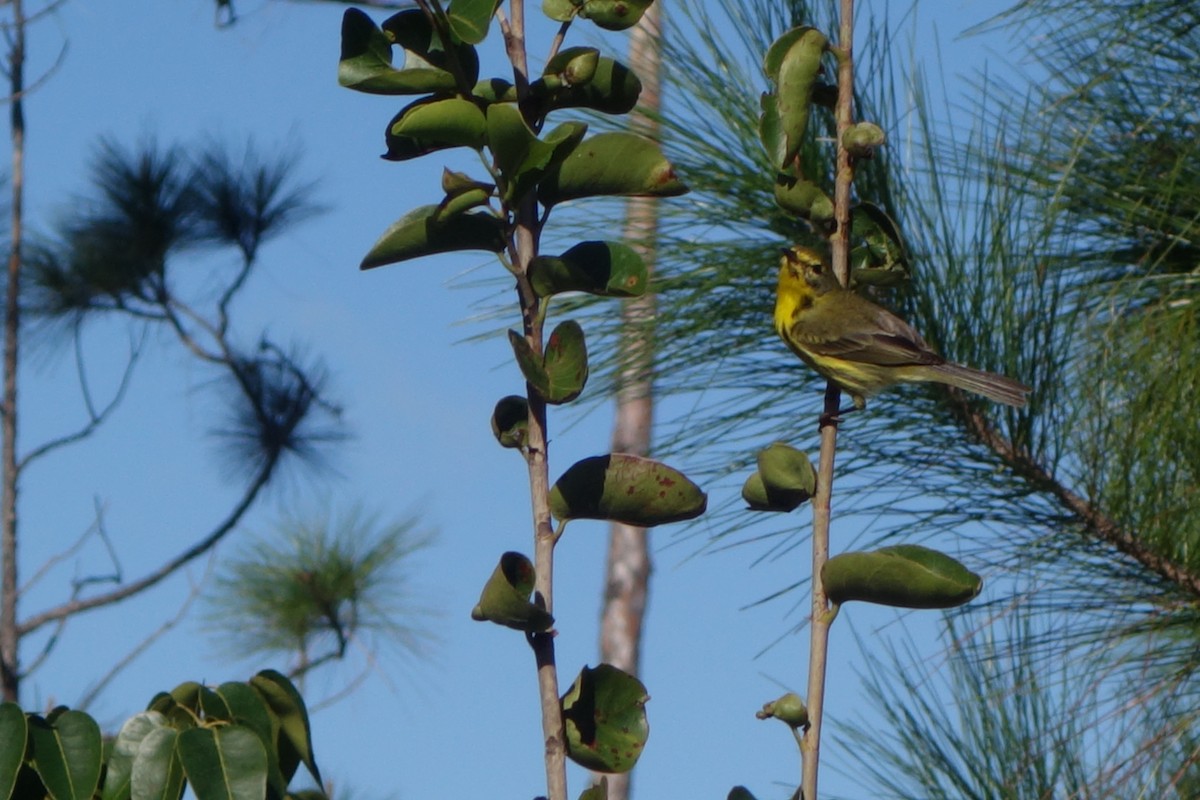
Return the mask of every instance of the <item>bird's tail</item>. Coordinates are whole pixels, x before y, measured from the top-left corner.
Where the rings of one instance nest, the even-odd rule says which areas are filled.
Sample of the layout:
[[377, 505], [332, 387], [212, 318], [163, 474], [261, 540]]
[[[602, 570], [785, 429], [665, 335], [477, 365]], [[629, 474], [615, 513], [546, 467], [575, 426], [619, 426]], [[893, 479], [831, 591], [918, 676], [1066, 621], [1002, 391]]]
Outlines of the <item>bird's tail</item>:
[[986, 397], [995, 402], [1019, 408], [1025, 406], [1027, 394], [1031, 391], [1030, 387], [1007, 377], [951, 363], [947, 363], [930, 368], [930, 379], [943, 383]]

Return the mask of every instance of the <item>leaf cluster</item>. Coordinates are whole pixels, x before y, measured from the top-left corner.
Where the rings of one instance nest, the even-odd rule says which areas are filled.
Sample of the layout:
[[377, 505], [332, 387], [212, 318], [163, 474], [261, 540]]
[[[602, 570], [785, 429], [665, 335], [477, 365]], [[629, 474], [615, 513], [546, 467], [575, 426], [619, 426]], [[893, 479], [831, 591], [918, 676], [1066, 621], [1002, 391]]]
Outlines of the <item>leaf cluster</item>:
[[321, 779], [312, 751], [311, 732], [304, 702], [292, 684], [279, 673], [265, 669], [246, 682], [228, 682], [212, 688], [190, 681], [153, 697], [146, 711], [127, 719], [114, 739], [106, 743], [95, 720], [83, 712], [60, 707], [44, 715], [23, 712], [15, 703], [0, 704], [0, 798], [54, 797], [63, 800], [123, 800], [180, 796], [187, 787], [200, 800], [223, 798], [289, 798], [289, 784], [302, 763], [318, 785]]

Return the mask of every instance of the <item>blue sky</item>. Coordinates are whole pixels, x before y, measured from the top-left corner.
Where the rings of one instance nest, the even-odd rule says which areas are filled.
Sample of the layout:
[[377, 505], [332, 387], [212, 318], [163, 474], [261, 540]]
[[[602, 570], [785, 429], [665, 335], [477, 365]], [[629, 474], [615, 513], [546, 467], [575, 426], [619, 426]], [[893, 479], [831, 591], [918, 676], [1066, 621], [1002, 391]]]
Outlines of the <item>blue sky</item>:
[[[435, 259], [360, 273], [356, 263], [382, 230], [412, 206], [437, 200], [441, 165], [471, 165], [457, 155], [401, 164], [380, 161], [383, 127], [401, 102], [342, 90], [335, 82], [341, 7], [334, 4], [241, 0], [238, 25], [217, 30], [211, 0], [126, 0], [118, 3], [66, 3], [31, 29], [29, 80], [45, 77], [28, 96], [28, 215], [36, 228], [70, 211], [99, 136], [130, 145], [151, 136], [163, 143], [196, 144], [209, 138], [296, 150], [326, 212], [270, 245], [238, 316], [248, 342], [265, 326], [279, 340], [300, 342], [328, 363], [355, 438], [333, 460], [341, 477], [318, 483], [296, 479], [272, 494], [220, 551], [231, 554], [246, 533], [268, 531], [281, 512], [361, 505], [390, 519], [416, 513], [439, 534], [435, 546], [421, 555], [415, 586], [419, 603], [440, 611], [431, 622], [439, 641], [425, 662], [386, 653], [361, 689], [313, 719], [317, 757], [336, 787], [363, 798], [533, 797], [544, 786], [533, 662], [522, 636], [468, 618], [480, 587], [505, 549], [529, 550], [528, 493], [519, 457], [494, 445], [487, 426], [493, 402], [522, 388], [504, 337], [461, 343], [490, 326], [461, 322], [504, 295], [496, 285], [452, 288], [466, 273], [500, 269], [477, 254]], [[753, 547], [693, 557], [707, 532], [702, 527], [686, 536], [665, 527], [653, 533], [656, 563], [644, 660], [652, 734], [634, 780], [641, 798], [720, 796], [742, 782], [763, 798], [788, 797], [799, 775], [794, 746], [784, 726], [753, 718], [762, 703], [804, 683], [807, 637], [791, 637], [756, 659], [757, 653], [800, 620], [790, 601], [738, 610], [807, 570], [807, 554], [760, 562]], [[23, 572], [26, 577], [88, 529], [99, 500], [126, 578], [134, 578], [174, 553], [224, 513], [237, 488], [221, 477], [213, 442], [204, 436], [214, 422], [210, 378], [164, 340], [140, 364], [127, 404], [98, 437], [30, 471], [21, 503]], [[25, 684], [26, 707], [75, 703], [94, 679], [176, 609], [206, 573], [202, 565], [135, 602], [73, 619], [41, 669]], [[154, 692], [193, 678], [212, 683], [243, 678], [268, 665], [233, 659], [192, 618], [183, 622], [126, 670], [90, 710], [110, 729], [141, 708]], [[583, 664], [594, 664], [605, 529], [600, 523], [575, 523], [557, 552], [558, 656], [564, 688]], [[69, 357], [38, 347], [25, 368], [23, 449], [83, 421]], [[829, 714], [867, 713], [856, 704], [854, 637], [933, 629], [912, 616], [855, 608], [835, 625]], [[987, 54], [977, 41], [962, 47], [952, 37], [996, 9], [979, 2], [934, 4], [951, 94]], [[94, 541], [29, 590], [23, 615], [65, 598], [70, 578], [110, 569], [103, 551]], [[554, 435], [554, 476], [576, 459], [607, 450], [609, 414], [603, 409]], [[128, 338], [120, 330], [98, 327], [87, 342], [94, 385], [112, 387]], [[306, 695], [316, 701], [354, 677], [358, 668], [336, 667], [311, 679]], [[860, 797], [829, 744], [822, 785], [830, 792]], [[926, 11], [915, 22], [916, 39], [930, 41], [936, 16]], [[714, 486], [711, 503], [728, 503], [738, 487]], [[942, 657], [938, 643], [928, 642], [931, 662]], [[585, 786], [576, 770], [571, 795]], [[198, 271], [226, 265], [201, 261]]]

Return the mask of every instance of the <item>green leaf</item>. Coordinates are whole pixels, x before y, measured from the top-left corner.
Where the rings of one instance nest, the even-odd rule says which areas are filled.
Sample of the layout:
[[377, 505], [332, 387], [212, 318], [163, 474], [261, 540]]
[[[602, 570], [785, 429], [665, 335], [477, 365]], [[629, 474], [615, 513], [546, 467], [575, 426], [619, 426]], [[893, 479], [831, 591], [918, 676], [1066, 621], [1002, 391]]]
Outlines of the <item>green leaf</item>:
[[563, 86], [575, 86], [585, 84], [593, 80], [596, 75], [600, 60], [600, 51], [594, 47], [579, 46], [562, 49], [544, 65], [543, 78], [555, 77]]
[[103, 744], [99, 726], [89, 715], [80, 711], [69, 710], [58, 715], [52, 723], [35, 715], [29, 719], [29, 738], [32, 764], [53, 800], [90, 800], [99, 782], [103, 752]]
[[499, 253], [505, 246], [503, 222], [492, 214], [480, 212], [466, 213], [447, 218], [440, 215], [438, 206], [429, 205], [418, 207], [388, 228], [361, 262], [361, 269], [369, 269], [432, 254], [464, 250], [481, 250]]
[[532, 562], [523, 554], [511, 551], [504, 553], [481, 593], [480, 599], [470, 614], [475, 621], [489, 621], [511, 628], [528, 632], [538, 632], [548, 630], [553, 625], [554, 619], [544, 608], [528, 601], [535, 586], [536, 574]]
[[607, 30], [618, 31], [628, 29], [637, 23], [654, 0], [584, 0], [578, 14], [590, 20], [598, 26]]
[[812, 464], [805, 453], [782, 442], [775, 442], [757, 453], [758, 470], [743, 485], [742, 495], [752, 510], [789, 512], [810, 498], [815, 491], [816, 477]]
[[450, 0], [446, 13], [453, 33], [465, 42], [473, 45], [478, 44], [486, 38], [490, 22], [495, 13], [499, 0]]
[[561, 700], [568, 757], [580, 765], [599, 772], [622, 773], [631, 770], [642, 753], [649, 733], [644, 704], [650, 699], [644, 686], [638, 679], [609, 664], [601, 664], [594, 669], [584, 667], [577, 679]]
[[539, 185], [539, 200], [548, 207], [568, 200], [592, 196], [676, 196], [686, 192], [687, 188], [677, 177], [672, 166], [656, 143], [645, 137], [625, 132], [605, 132], [586, 139]]
[[764, 118], [760, 123], [760, 136], [776, 169], [785, 169], [799, 152], [808, 120], [813, 88], [821, 67], [821, 57], [828, 45], [828, 40], [819, 30], [806, 26], [800, 26], [789, 31], [775, 41], [768, 50], [763, 65], [766, 76], [776, 84], [776, 92], [764, 97]]
[[223, 699], [229, 708], [232, 721], [253, 731], [259, 738], [263, 745], [268, 761], [268, 782], [277, 795], [281, 797], [287, 792], [287, 782], [284, 778], [280, 767], [277, 747], [278, 721], [274, 719], [262, 696], [248, 684], [243, 682], [227, 682], [218, 687], [217, 692]]
[[578, 800], [607, 800], [608, 796], [608, 791], [607, 776], [601, 776], [600, 781], [582, 792]]
[[526, 440], [528, 425], [528, 402], [525, 397], [517, 395], [511, 395], [502, 398], [497, 403], [492, 414], [491, 423], [493, 434], [502, 447], [509, 448], [523, 448]]
[[774, 186], [774, 199], [781, 208], [806, 220], [816, 223], [828, 223], [834, 219], [834, 207], [832, 199], [816, 184], [811, 181], [778, 172]]
[[435, 97], [420, 99], [402, 109], [389, 123], [386, 136], [387, 151], [382, 157], [387, 160], [396, 161], [409, 160], [440, 150], [458, 147], [482, 148], [486, 142], [487, 125], [484, 113], [475, 102], [457, 97]]
[[680, 472], [660, 462], [629, 454], [612, 454], [584, 459], [571, 466], [556, 482], [550, 493], [550, 508], [556, 518], [563, 521], [571, 519], [606, 519], [642, 527], [648, 527], [695, 518], [706, 510], [707, 497], [701, 489]]
[[569, 320], [558, 325], [547, 340], [543, 357], [539, 359], [526, 339], [514, 331], [509, 330], [509, 338], [517, 361], [526, 380], [549, 404], [563, 404], [577, 398], [585, 386], [588, 376], [588, 367], [586, 345], [582, 329], [577, 322]]
[[248, 728], [236, 725], [228, 725], [215, 728], [194, 728], [180, 733], [178, 741], [178, 754], [189, 783], [198, 800], [261, 800], [265, 797], [267, 780], [267, 757], [260, 738]]
[[842, 135], [842, 145], [855, 158], [869, 158], [873, 156], [874, 152], [885, 144], [886, 138], [883, 130], [876, 124], [869, 122], [858, 122], [848, 127]]
[[487, 140], [505, 182], [503, 197], [510, 203], [516, 203], [542, 180], [548, 170], [562, 162], [581, 141], [587, 130], [586, 124], [577, 122], [564, 123], [547, 134], [544, 140], [538, 138], [527, 125], [520, 111], [514, 105], [496, 104], [487, 108]]
[[105, 776], [101, 794], [101, 800], [125, 800], [131, 797], [134, 761], [141, 746], [151, 732], [168, 726], [167, 718], [161, 713], [154, 711], [148, 711], [132, 716], [123, 724], [114, 742], [106, 765]]
[[383, 32], [405, 51], [404, 71], [433, 68], [450, 73], [462, 72], [464, 86], [470, 86], [479, 79], [479, 61], [477, 51], [469, 42], [454, 42], [447, 48], [440, 34], [432, 25], [428, 17], [419, 9], [411, 9], [395, 14], [382, 23]]
[[200, 696], [204, 688], [200, 683], [193, 681], [185, 681], [171, 690], [170, 695], [179, 705], [189, 710], [198, 716], [201, 710], [200, 703]]
[[586, 241], [575, 245], [558, 257], [537, 256], [531, 262], [528, 269], [528, 277], [535, 292], [542, 297], [570, 291], [583, 291], [597, 296], [616, 297], [638, 297], [645, 293], [648, 281], [648, 272], [642, 257], [632, 248], [620, 242]]
[[286, 766], [283, 757], [285, 753], [284, 742], [288, 744], [316, 782], [321, 784], [321, 777], [313, 754], [310, 723], [303, 699], [290, 680], [276, 670], [262, 670], [250, 680], [250, 686], [261, 695], [268, 707], [279, 721], [281, 738], [279, 747], [281, 766], [286, 777], [290, 780], [292, 773]]
[[138, 747], [132, 766], [131, 789], [131, 800], [178, 800], [182, 794], [184, 779], [183, 769], [176, 752], [179, 732], [171, 727], [156, 727], [147, 733]]
[[851, 232], [852, 246], [850, 257], [852, 285], [896, 286], [901, 284], [909, 278], [909, 264], [905, 245], [897, 225], [884, 210], [869, 202], [861, 202], [853, 208], [851, 214]]
[[0, 800], [8, 800], [11, 796], [23, 763], [26, 749], [28, 727], [27, 716], [17, 704], [9, 702], [0, 703]]
[[839, 604], [854, 600], [915, 609], [950, 608], [964, 604], [979, 594], [983, 580], [953, 558], [934, 550], [916, 545], [897, 545], [873, 551], [844, 553], [829, 559], [822, 569], [822, 580], [826, 593], [831, 601]]
[[550, 19], [561, 22], [571, 21], [578, 14], [579, 10], [578, 4], [569, 0], [543, 0], [542, 9], [544, 14]]
[[635, 73], [623, 64], [608, 57], [598, 57], [590, 78], [573, 82], [558, 74], [545, 75], [530, 84], [530, 95], [536, 103], [540, 114], [544, 114], [554, 110], [569, 108], [585, 108], [609, 114], [626, 114], [636, 106], [642, 89], [642, 83]]
[[808, 711], [802, 699], [793, 692], [788, 692], [779, 698], [763, 705], [762, 710], [756, 713], [756, 718], [762, 720], [774, 718], [780, 720], [794, 729], [807, 726], [809, 722]]
[[392, 64], [392, 39], [386, 34], [362, 11], [351, 8], [343, 15], [341, 42], [341, 56], [338, 68], [338, 81], [342, 86], [366, 93], [390, 95], [419, 94], [452, 91], [457, 87], [453, 73], [428, 65], [397, 69]]
[[735, 786], [728, 794], [726, 800], [756, 800], [755, 796], [742, 786]]

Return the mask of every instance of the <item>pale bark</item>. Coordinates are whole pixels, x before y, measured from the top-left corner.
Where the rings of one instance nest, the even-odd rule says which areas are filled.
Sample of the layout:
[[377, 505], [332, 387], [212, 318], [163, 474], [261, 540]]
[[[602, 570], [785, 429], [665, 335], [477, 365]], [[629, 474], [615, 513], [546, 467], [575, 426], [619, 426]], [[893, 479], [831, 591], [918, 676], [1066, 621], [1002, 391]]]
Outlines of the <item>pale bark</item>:
[[[646, 529], [614, 522], [610, 527], [600, 638], [600, 659], [634, 675], [639, 674], [642, 637], [652, 567]], [[617, 404], [612, 443], [612, 451], [645, 455], [650, 452], [653, 417], [654, 321], [657, 301], [651, 292], [626, 302], [623, 307], [616, 400]], [[660, 111], [661, 35], [662, 31], [661, 0], [651, 6], [631, 34], [629, 64], [644, 84], [639, 107], [631, 116], [631, 127], [654, 138], [659, 130], [654, 118]], [[652, 274], [657, 224], [657, 209], [654, 199], [634, 198], [628, 202], [624, 239], [640, 253]], [[630, 793], [630, 774], [608, 775], [608, 800], [626, 800]]]

